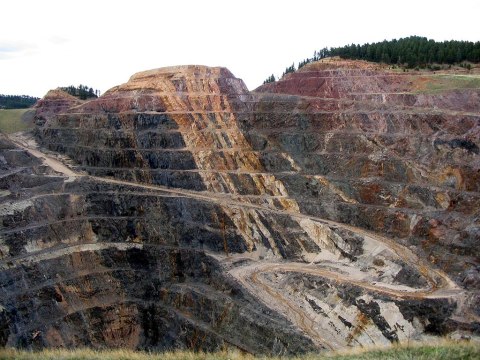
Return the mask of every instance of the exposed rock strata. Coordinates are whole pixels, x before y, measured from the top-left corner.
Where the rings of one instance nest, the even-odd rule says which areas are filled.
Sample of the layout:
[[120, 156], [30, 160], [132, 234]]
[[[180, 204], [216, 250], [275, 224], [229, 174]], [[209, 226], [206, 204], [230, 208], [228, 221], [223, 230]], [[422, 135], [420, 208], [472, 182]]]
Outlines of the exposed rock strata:
[[[438, 80], [433, 76], [389, 73], [359, 62], [312, 64], [278, 82], [263, 86], [252, 93], [226, 69], [197, 66], [172, 67], [139, 73], [99, 98], [80, 104], [56, 92], [48, 94], [38, 109], [37, 142], [48, 151], [49, 167], [20, 139], [1, 139], [0, 217], [1, 315], [0, 342], [10, 346], [123, 346], [154, 349], [183, 348], [210, 350], [233, 346], [252, 353], [297, 353], [311, 350], [383, 343], [476, 328], [475, 299], [477, 282], [480, 194], [478, 89], [428, 91], [428, 83]], [[54, 157], [69, 165], [71, 169], [54, 168]]]

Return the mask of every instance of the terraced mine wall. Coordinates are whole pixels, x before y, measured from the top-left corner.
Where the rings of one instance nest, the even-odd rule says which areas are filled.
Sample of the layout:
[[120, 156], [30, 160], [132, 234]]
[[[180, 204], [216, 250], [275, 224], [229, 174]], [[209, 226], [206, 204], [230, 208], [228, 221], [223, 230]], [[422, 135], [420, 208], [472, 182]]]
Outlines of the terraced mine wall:
[[99, 98], [83, 103], [57, 90], [49, 93], [37, 106], [37, 125], [33, 136], [1, 137], [0, 270], [0, 345], [32, 348], [58, 346], [126, 347], [148, 349], [190, 348], [210, 351], [231, 347], [252, 353], [284, 354], [395, 342], [457, 332], [475, 333], [478, 326], [479, 253], [476, 245], [479, 239], [480, 179], [479, 144], [480, 120], [479, 89], [446, 89], [432, 94], [427, 85], [438, 80], [431, 74], [401, 74], [379, 70], [364, 62], [328, 62], [311, 64], [277, 82], [251, 92], [226, 69], [197, 66], [172, 67], [135, 74], [128, 82], [112, 89]]

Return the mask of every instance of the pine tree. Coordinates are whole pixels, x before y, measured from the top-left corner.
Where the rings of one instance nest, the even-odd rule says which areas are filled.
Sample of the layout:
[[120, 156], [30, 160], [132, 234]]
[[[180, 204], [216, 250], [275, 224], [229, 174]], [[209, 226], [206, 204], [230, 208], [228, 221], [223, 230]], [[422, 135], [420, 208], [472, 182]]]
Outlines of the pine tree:
[[[97, 90], [94, 91], [93, 88], [87, 86], [82, 84], [80, 84], [80, 85], [76, 87], [72, 85], [65, 87], [60, 87], [60, 89], [66, 92], [71, 95], [79, 98], [83, 100], [85, 100], [89, 98], [95, 98], [99, 96], [100, 92]], [[98, 91], [98, 96], [97, 94]]]

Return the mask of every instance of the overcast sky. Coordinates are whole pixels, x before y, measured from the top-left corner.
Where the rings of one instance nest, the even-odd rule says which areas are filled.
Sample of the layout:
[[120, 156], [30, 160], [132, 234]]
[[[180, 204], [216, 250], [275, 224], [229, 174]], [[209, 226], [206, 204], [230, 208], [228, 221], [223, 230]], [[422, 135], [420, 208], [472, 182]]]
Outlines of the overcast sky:
[[121, 1], [107, 0], [3, 0], [0, 6], [2, 17], [0, 24], [0, 94], [25, 94], [42, 97], [49, 89], [61, 86], [85, 84], [103, 92], [113, 86], [126, 82], [134, 72], [171, 65], [196, 64], [227, 67], [238, 77], [245, 81], [249, 89], [255, 89], [270, 74], [280, 75], [286, 66], [313, 55], [314, 50], [353, 43], [373, 42], [419, 34], [440, 41], [453, 39], [480, 41], [480, 0], [442, 1], [403, 0], [394, 2], [370, 0], [358, 1], [337, 0], [325, 1], [292, 0], [288, 1], [248, 0], [237, 1], [193, 0], [158, 1], [150, 0]]

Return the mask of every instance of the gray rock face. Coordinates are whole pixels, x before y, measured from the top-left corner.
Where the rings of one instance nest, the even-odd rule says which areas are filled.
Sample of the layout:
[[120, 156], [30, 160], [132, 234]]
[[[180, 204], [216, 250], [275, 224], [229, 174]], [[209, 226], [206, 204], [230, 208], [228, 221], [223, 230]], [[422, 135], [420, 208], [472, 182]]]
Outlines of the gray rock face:
[[455, 330], [472, 331], [478, 322], [476, 269], [478, 265], [479, 153], [480, 117], [474, 101], [479, 89], [432, 94], [415, 91], [415, 78], [337, 63], [337, 70], [328, 69], [329, 64], [312, 64], [280, 81], [251, 93], [227, 69], [196, 66], [167, 68], [140, 73], [95, 100], [71, 105], [56, 92], [45, 98], [39, 109], [35, 137], [40, 149], [27, 137], [0, 138], [0, 345], [21, 347], [80, 346], [156, 349], [185, 348], [210, 351], [231, 347], [258, 354], [286, 354], [402, 341]]

